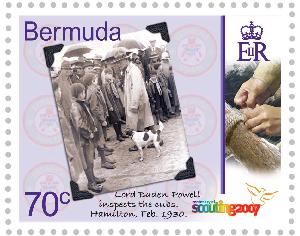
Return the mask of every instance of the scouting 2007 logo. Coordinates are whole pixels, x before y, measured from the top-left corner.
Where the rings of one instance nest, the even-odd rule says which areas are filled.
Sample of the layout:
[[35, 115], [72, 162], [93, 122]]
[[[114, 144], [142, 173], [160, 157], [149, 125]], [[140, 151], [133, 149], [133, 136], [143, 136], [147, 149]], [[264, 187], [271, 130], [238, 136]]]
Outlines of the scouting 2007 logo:
[[230, 216], [234, 216], [240, 213], [251, 213], [255, 216], [257, 216], [261, 206], [263, 206], [267, 201], [272, 199], [279, 191], [272, 192], [268, 192], [263, 188], [259, 188], [252, 185], [246, 183], [247, 190], [250, 192], [252, 204], [226, 204], [221, 200], [218, 201], [214, 200], [203, 200], [193, 201], [192, 210], [193, 213], [226, 213]]

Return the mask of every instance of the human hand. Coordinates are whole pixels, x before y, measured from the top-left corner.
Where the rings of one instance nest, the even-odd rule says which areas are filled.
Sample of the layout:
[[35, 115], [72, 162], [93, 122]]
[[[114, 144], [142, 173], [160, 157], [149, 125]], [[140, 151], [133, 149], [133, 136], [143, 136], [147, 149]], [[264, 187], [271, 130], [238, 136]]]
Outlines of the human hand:
[[110, 107], [109, 110], [112, 111], [114, 110], [113, 107]]
[[107, 122], [105, 121], [103, 121], [102, 124], [102, 126], [107, 126]]
[[92, 133], [90, 133], [90, 139], [93, 139], [94, 138], [94, 134]]
[[271, 92], [265, 82], [259, 79], [251, 77], [248, 81], [244, 82], [238, 91], [234, 99], [235, 103], [243, 108], [247, 107], [254, 108], [258, 104], [263, 104], [263, 103], [266, 99], [272, 95]]
[[243, 109], [243, 111], [246, 117], [245, 122], [245, 126], [253, 132], [256, 133], [263, 132], [268, 135], [271, 136], [276, 136], [281, 134], [281, 108], [279, 107], [275, 107], [268, 105], [265, 104], [260, 106], [258, 104], [254, 109], [246, 108], [248, 109]]

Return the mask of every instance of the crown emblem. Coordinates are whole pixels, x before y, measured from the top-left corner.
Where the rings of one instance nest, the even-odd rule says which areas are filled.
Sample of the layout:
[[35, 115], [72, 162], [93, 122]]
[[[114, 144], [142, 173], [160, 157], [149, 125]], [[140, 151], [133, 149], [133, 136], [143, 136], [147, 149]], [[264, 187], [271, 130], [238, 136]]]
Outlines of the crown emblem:
[[263, 33], [263, 29], [262, 27], [257, 25], [255, 26], [253, 23], [253, 21], [250, 21], [250, 25], [248, 27], [247, 25], [243, 26], [242, 26], [240, 31], [242, 36], [242, 39], [245, 40], [251, 39], [260, 40]]

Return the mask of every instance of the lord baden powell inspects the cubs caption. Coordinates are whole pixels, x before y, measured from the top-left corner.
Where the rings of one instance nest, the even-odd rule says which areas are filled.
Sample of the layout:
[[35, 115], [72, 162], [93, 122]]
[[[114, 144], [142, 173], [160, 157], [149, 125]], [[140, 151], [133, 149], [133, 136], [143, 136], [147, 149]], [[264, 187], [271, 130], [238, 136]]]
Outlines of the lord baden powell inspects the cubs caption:
[[[143, 35], [146, 41], [142, 42], [135, 39], [135, 34], [116, 43], [107, 43], [104, 53], [100, 56], [96, 46], [89, 46], [82, 44], [67, 47], [55, 57], [55, 61], [50, 70], [51, 78], [64, 140], [65, 148], [72, 180], [83, 195], [88, 196], [97, 193], [103, 193], [165, 180], [173, 179], [178, 172], [185, 169], [185, 164], [189, 156], [185, 137], [178, 96], [168, 50], [165, 41], [151, 38], [152, 34], [148, 32]], [[171, 134], [176, 133], [176, 138]], [[161, 45], [157, 46], [157, 40]]]

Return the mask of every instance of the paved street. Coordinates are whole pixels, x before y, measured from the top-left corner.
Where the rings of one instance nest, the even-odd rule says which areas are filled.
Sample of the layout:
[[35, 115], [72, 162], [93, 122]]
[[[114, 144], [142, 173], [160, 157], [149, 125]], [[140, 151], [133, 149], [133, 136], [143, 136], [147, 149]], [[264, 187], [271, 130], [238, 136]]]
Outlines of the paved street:
[[[188, 158], [188, 154], [182, 121], [180, 117], [175, 117], [164, 123], [164, 129], [161, 136], [164, 142], [162, 149], [161, 156], [156, 158], [156, 152], [154, 148], [144, 148], [144, 160], [139, 162], [139, 152], [129, 152], [127, 148], [133, 146], [133, 141], [129, 138], [122, 142], [116, 140], [114, 131], [112, 127], [109, 128], [108, 133], [108, 137], [111, 137], [111, 141], [107, 142], [107, 145], [115, 150], [113, 154], [109, 156], [117, 161], [115, 169], [110, 170], [101, 168], [101, 161], [99, 157], [95, 161], [95, 175], [98, 177], [105, 177], [107, 182], [103, 183], [104, 188], [102, 193], [109, 192], [132, 187], [173, 179], [180, 170], [185, 169], [185, 163]], [[86, 179], [82, 179], [80, 186], [81, 190], [86, 189]]]

